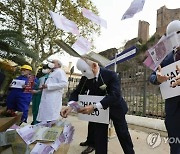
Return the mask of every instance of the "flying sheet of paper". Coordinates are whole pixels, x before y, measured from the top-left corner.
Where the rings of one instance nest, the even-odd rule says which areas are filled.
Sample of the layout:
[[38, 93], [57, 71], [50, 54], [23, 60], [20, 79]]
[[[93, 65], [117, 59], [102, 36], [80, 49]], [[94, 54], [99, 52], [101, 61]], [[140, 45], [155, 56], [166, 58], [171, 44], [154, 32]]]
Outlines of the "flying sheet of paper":
[[73, 47], [71, 47], [63, 41], [58, 39], [59, 40], [55, 40], [55, 43], [59, 46], [66, 52], [70, 55], [76, 57], [80, 57], [80, 55], [73, 49], [71, 48]]
[[156, 70], [157, 68], [168, 54], [174, 50], [176, 50], [176, 48], [180, 46], [180, 38], [178, 34], [176, 33], [171, 33], [171, 34], [166, 37], [165, 37], [154, 46], [152, 48], [148, 49], [147, 53], [147, 57], [146, 59], [143, 63], [148, 67], [153, 70]]
[[127, 18], [131, 18], [137, 13], [141, 11], [142, 11], [145, 1], [146, 0], [134, 0], [131, 4], [130, 6], [127, 10], [122, 17], [121, 21], [122, 20], [127, 19]]
[[103, 56], [99, 54], [92, 51], [86, 54], [81, 56], [80, 54], [73, 49], [63, 41], [61, 40], [55, 40], [55, 41], [57, 44], [58, 45], [63, 49], [69, 54], [72, 56], [80, 58], [84, 57], [85, 58], [89, 59], [93, 61], [95, 61], [102, 65], [102, 66], [106, 66], [110, 61], [110, 60]]
[[72, 45], [72, 47], [78, 54], [82, 56], [83, 55], [87, 53], [90, 49], [92, 45], [91, 44], [88, 40], [81, 36], [81, 37], [78, 38], [76, 42]]
[[60, 14], [50, 11], [49, 12], [53, 20], [56, 27], [63, 30], [67, 32], [72, 32], [70, 33], [78, 35], [80, 34], [77, 26], [78, 25], [74, 24], [76, 23], [68, 19], [64, 16], [62, 15], [58, 15]]
[[53, 154], [54, 150], [50, 145], [48, 145], [41, 143], [37, 142], [39, 143], [36, 143], [36, 144], [30, 153], [31, 154]]
[[106, 65], [110, 63], [110, 60], [103, 56], [99, 54], [92, 51], [90, 53], [83, 55], [83, 57], [93, 61], [97, 62], [101, 65], [105, 67]]
[[98, 16], [89, 10], [85, 8], [82, 9], [83, 16], [94, 22], [99, 25], [105, 27], [103, 28], [107, 28], [107, 22], [103, 19]]

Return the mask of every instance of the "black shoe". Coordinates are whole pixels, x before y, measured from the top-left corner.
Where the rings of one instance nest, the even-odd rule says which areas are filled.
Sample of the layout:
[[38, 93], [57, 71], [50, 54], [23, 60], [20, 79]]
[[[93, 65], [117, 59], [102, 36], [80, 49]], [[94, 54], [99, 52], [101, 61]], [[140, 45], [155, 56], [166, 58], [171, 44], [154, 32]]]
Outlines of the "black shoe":
[[83, 146], [88, 146], [88, 145], [87, 141], [83, 142], [82, 142], [78, 145]]
[[88, 154], [94, 151], [95, 149], [95, 148], [88, 146], [85, 150], [80, 153], [83, 154]]

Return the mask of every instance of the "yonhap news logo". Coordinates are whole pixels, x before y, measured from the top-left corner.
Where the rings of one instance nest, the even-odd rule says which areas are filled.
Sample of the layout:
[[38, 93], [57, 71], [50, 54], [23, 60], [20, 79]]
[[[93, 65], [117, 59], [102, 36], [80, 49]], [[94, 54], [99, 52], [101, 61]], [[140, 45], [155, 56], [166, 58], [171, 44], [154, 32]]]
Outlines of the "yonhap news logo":
[[146, 140], [148, 145], [152, 148], [154, 148], [158, 147], [161, 143], [163, 141], [165, 143], [169, 143], [167, 144], [172, 143], [170, 144], [176, 143], [180, 144], [180, 138], [176, 137], [161, 137], [159, 132], [154, 132], [152, 133], [151, 133], [148, 135]]
[[152, 148], [155, 148], [161, 144], [162, 140], [160, 136], [160, 133], [150, 133], [147, 138], [146, 140], [148, 145]]

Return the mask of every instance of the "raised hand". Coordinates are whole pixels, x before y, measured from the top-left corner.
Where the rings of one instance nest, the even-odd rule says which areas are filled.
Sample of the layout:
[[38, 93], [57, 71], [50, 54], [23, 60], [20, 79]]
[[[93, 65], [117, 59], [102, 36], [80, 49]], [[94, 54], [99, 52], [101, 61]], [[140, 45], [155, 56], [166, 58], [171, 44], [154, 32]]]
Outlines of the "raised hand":
[[160, 83], [162, 83], [166, 81], [170, 78], [170, 76], [162, 75], [161, 68], [161, 66], [159, 66], [157, 72], [156, 73], [157, 77], [157, 81]]
[[94, 109], [93, 105], [89, 105], [85, 107], [78, 110], [80, 111], [77, 112], [84, 114], [89, 114], [93, 112], [94, 110]]
[[60, 113], [60, 114], [63, 118], [67, 118], [67, 117], [72, 110], [73, 109], [69, 106], [64, 108], [63, 108]]
[[178, 76], [175, 77], [175, 82], [172, 83], [171, 87], [173, 87], [180, 86], [180, 68], [177, 64], [176, 67], [176, 68], [178, 72]]

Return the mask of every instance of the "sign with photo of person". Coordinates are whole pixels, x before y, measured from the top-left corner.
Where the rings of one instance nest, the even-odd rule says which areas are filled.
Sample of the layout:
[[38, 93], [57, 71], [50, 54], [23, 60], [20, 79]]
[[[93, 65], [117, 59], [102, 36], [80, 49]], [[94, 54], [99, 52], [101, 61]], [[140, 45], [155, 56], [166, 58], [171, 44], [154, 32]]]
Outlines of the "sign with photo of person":
[[10, 85], [11, 88], [21, 88], [22, 90], [23, 86], [24, 84], [25, 86], [25, 81], [23, 80], [13, 79]]

